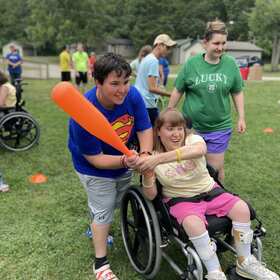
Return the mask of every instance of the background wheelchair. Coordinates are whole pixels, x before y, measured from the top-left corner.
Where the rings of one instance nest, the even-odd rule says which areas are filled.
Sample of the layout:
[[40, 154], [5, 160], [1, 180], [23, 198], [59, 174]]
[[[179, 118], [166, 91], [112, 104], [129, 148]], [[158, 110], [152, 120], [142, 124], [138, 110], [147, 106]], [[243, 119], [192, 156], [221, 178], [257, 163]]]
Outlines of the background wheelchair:
[[1, 146], [11, 151], [24, 151], [29, 149], [35, 145], [39, 141], [40, 135], [40, 130], [39, 126], [37, 122], [23, 107], [25, 103], [22, 99], [22, 91], [23, 93], [22, 85], [23, 85], [22, 81], [18, 79], [15, 83], [16, 91], [16, 103], [15, 107], [0, 108], [0, 146]]
[[[144, 198], [139, 186], [132, 186], [126, 193], [123, 198], [121, 205], [121, 228], [124, 245], [129, 259], [134, 269], [146, 279], [153, 279], [158, 272], [160, 268], [162, 257], [166, 260], [178, 275], [178, 279], [193, 280], [204, 280], [204, 271], [202, 262], [185, 233], [183, 227], [179, 225], [175, 219], [169, 215], [167, 208], [159, 195], [151, 202]], [[216, 244], [218, 254], [229, 251], [235, 254], [236, 252], [233, 246], [233, 239], [231, 233], [232, 224], [229, 218], [225, 217], [207, 216], [208, 230], [211, 238]], [[251, 213], [251, 220], [254, 220], [255, 227], [253, 240], [251, 249], [256, 258], [261, 261], [262, 255], [262, 244], [261, 239], [266, 232], [252, 207], [248, 203]], [[180, 248], [185, 258], [184, 260], [177, 255], [174, 261], [168, 252], [168, 247], [175, 243]], [[235, 266], [231, 265], [223, 269], [226, 271], [228, 279], [236, 280], [245, 279], [239, 276], [235, 273]], [[209, 173], [213, 176], [213, 170]]]

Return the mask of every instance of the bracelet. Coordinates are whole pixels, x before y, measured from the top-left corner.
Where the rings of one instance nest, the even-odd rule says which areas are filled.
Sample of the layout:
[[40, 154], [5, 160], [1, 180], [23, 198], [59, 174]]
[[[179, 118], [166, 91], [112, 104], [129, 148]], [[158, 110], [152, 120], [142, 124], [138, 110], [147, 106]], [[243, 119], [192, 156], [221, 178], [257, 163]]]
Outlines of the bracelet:
[[181, 151], [178, 149], [175, 150], [176, 154], [176, 159], [179, 164], [181, 161]]
[[120, 159], [120, 163], [121, 167], [125, 168], [129, 168], [128, 167], [125, 161], [125, 155], [122, 155]]
[[152, 155], [152, 153], [148, 151], [143, 151], [139, 153], [139, 156], [144, 155]]
[[148, 185], [144, 184], [144, 179], [142, 180], [142, 184], [143, 188], [150, 189], [148, 188], [153, 188], [155, 183], [155, 177], [153, 177], [153, 179], [152, 183]]

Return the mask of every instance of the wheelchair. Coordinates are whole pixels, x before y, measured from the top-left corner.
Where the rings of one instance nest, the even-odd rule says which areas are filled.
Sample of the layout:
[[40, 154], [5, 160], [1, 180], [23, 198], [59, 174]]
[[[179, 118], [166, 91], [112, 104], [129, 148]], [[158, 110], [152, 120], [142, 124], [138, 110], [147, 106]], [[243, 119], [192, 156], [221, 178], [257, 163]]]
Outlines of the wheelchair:
[[[153, 279], [159, 271], [162, 258], [164, 258], [171, 267], [178, 275], [178, 279], [193, 280], [203, 280], [205, 275], [202, 262], [187, 236], [183, 228], [169, 213], [167, 207], [163, 202], [159, 193], [153, 201], [147, 200], [142, 193], [140, 186], [134, 185], [124, 194], [122, 201], [120, 210], [121, 222], [121, 229], [124, 246], [130, 262], [134, 269], [146, 279]], [[236, 254], [233, 244], [233, 238], [231, 234], [231, 220], [226, 217], [217, 217], [215, 215], [207, 217], [209, 235], [216, 245], [218, 255], [226, 251]], [[262, 258], [262, 243], [261, 238], [265, 235], [266, 231], [262, 225], [261, 221], [257, 218], [255, 210], [248, 204], [251, 214], [251, 220], [254, 220], [255, 226], [251, 251], [260, 262]], [[186, 260], [179, 259], [182, 263], [178, 264], [178, 257], [176, 257], [177, 262], [167, 253], [168, 247], [175, 243], [180, 248]], [[235, 266], [231, 265], [224, 269], [229, 280], [240, 280], [244, 278], [236, 274], [235, 270]], [[218, 182], [217, 175], [211, 167], [208, 167], [209, 173]], [[158, 189], [160, 190], [161, 185], [157, 181]]]
[[40, 128], [36, 120], [24, 109], [25, 102], [22, 98], [22, 94], [23, 90], [22, 88], [23, 84], [21, 79], [16, 79], [14, 85], [16, 89], [16, 105], [13, 107], [0, 107], [0, 145], [10, 151], [15, 151], [15, 152], [28, 150], [36, 144], [38, 143], [40, 136]]

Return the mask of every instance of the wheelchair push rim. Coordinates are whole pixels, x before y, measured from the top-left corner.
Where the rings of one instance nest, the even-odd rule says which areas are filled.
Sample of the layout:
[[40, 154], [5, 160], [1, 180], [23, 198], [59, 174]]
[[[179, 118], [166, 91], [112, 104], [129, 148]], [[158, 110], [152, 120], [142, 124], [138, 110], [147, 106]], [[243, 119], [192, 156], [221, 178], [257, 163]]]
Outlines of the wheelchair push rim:
[[17, 112], [6, 115], [2, 118], [0, 122], [0, 145], [7, 149], [11, 151], [24, 151], [29, 149], [37, 143], [38, 143], [40, 135], [40, 129], [38, 124], [33, 118], [30, 114], [23, 112]]
[[121, 228], [124, 245], [129, 259], [134, 269], [148, 279], [152, 279], [157, 273], [159, 269], [161, 260], [161, 236], [157, 217], [155, 211], [151, 202], [145, 200], [139, 189], [132, 187], [125, 194], [122, 200], [121, 209]]

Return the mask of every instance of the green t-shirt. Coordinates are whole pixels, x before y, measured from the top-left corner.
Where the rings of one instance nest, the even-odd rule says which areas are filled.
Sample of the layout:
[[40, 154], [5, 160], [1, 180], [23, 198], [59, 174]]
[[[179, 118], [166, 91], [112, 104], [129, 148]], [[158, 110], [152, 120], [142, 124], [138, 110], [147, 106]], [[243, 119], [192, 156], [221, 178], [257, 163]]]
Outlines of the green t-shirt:
[[233, 57], [224, 54], [218, 64], [209, 64], [204, 59], [204, 54], [199, 54], [189, 59], [188, 59], [179, 73], [175, 83], [175, 86], [178, 91], [185, 94], [185, 99], [183, 105], [183, 113], [185, 117], [191, 118], [193, 126], [196, 130], [203, 132], [224, 130], [232, 127], [231, 112], [230, 94], [235, 94], [241, 92], [244, 85], [239, 69]]
[[88, 68], [88, 56], [86, 52], [81, 52], [77, 51], [73, 54], [72, 58], [74, 65], [75, 70], [79, 72], [87, 72]]

